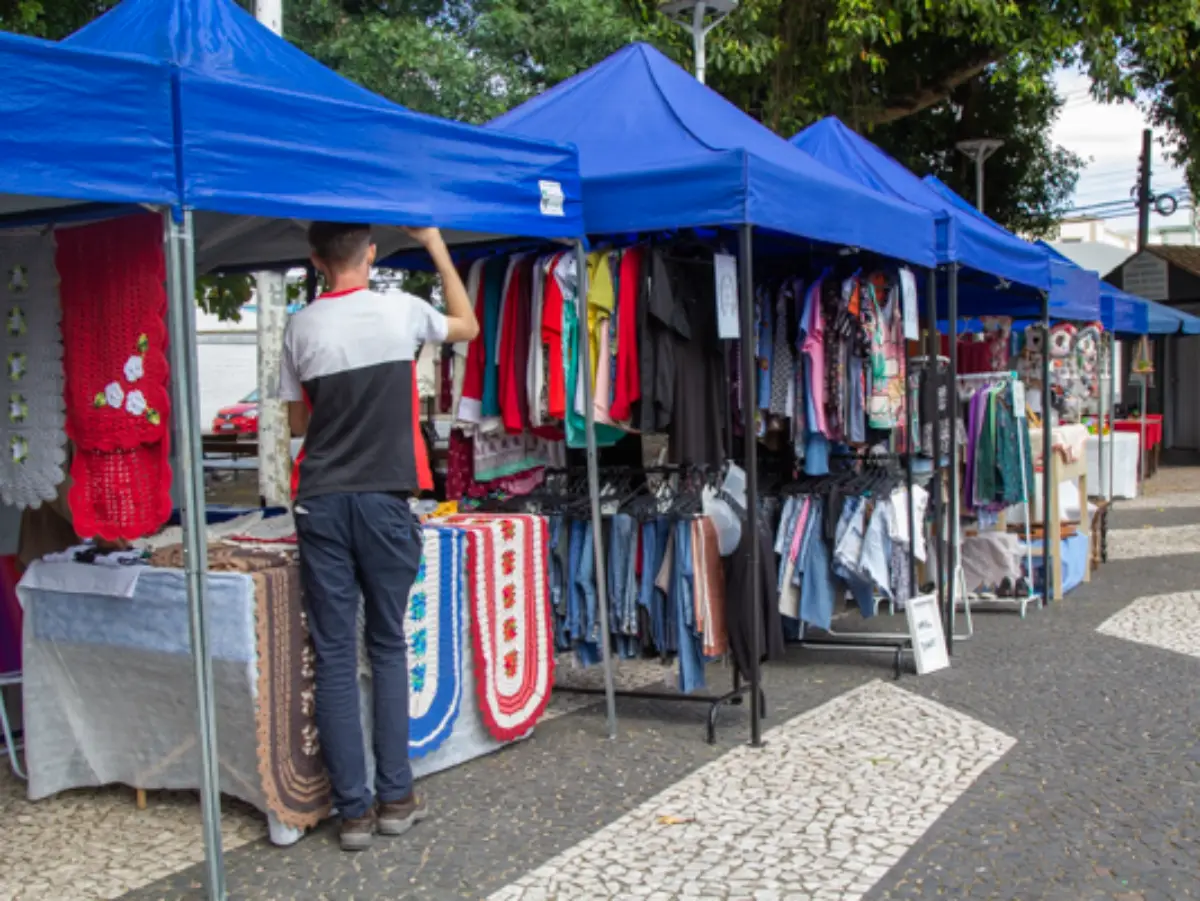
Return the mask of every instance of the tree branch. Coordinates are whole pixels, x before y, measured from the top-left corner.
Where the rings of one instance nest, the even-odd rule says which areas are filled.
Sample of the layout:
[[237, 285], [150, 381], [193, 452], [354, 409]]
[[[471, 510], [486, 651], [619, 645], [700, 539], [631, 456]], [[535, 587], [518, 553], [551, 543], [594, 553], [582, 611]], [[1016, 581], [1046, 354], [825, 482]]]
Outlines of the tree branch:
[[945, 76], [930, 87], [918, 89], [915, 93], [901, 98], [882, 108], [864, 115], [861, 121], [871, 126], [886, 125], [923, 111], [947, 99], [955, 89], [975, 77], [1000, 60], [1002, 54], [989, 52], [984, 56], [975, 59]]

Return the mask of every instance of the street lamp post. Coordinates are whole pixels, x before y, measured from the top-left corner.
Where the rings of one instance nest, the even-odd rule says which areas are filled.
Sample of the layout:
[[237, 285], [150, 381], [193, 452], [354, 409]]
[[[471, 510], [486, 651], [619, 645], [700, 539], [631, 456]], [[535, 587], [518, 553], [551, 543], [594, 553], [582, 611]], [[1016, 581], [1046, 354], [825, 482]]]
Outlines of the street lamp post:
[[723, 21], [736, 7], [738, 0], [669, 0], [661, 5], [659, 10], [691, 34], [694, 48], [695, 76], [701, 83], [705, 83], [706, 67], [706, 40], [708, 33]]
[[997, 139], [973, 139], [957, 142], [956, 147], [973, 161], [975, 166], [976, 186], [976, 207], [980, 212], [984, 212], [984, 166], [988, 158], [1003, 146], [1004, 141]]

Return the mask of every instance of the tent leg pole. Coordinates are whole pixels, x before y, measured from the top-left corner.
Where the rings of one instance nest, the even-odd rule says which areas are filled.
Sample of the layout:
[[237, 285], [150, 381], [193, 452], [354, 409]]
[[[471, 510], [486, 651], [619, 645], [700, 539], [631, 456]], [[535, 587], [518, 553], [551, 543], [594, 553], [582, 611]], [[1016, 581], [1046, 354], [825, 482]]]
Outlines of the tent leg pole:
[[1146, 461], [1148, 454], [1148, 449], [1146, 445], [1146, 420], [1147, 386], [1148, 378], [1144, 374], [1141, 379], [1140, 396], [1139, 404], [1140, 408], [1140, 450], [1139, 454], [1140, 464], [1140, 476], [1143, 486], [1147, 475], [1147, 466]]
[[600, 636], [604, 674], [608, 738], [615, 739], [617, 732], [615, 689], [611, 648], [608, 600], [598, 470], [598, 453], [596, 441], [591, 370], [587, 307], [588, 278], [587, 255], [582, 241], [576, 241], [575, 246], [577, 273], [577, 304], [579, 327], [580, 376], [583, 380], [583, 389], [586, 435], [587, 471], [595, 564]]
[[957, 439], [958, 408], [957, 387], [958, 363], [957, 341], [958, 333], [958, 263], [952, 263], [949, 268], [948, 303], [948, 316], [950, 329], [949, 356], [951, 394], [950, 399], [950, 437], [949, 486], [950, 523], [948, 577], [948, 594], [946, 632], [947, 652], [953, 656], [958, 574], [958, 559], [960, 524], [958, 450]]
[[1109, 353], [1110, 359], [1109, 412], [1109, 448], [1107, 477], [1108, 475], [1108, 500], [1115, 500], [1115, 488], [1114, 484], [1115, 468], [1115, 407], [1117, 395], [1117, 381], [1119, 377], [1117, 370], [1118, 363], [1117, 356], [1118, 343], [1115, 336], [1110, 337]]
[[1043, 492], [1042, 503], [1043, 535], [1043, 598], [1047, 601], [1053, 598], [1055, 580], [1053, 576], [1055, 559], [1060, 548], [1052, 548], [1050, 542], [1051, 531], [1050, 520], [1051, 515], [1058, 516], [1058, 510], [1050, 510], [1054, 487], [1052, 483], [1054, 469], [1052, 462], [1053, 449], [1050, 371], [1050, 308], [1049, 293], [1044, 293], [1043, 298], [1042, 323], [1043, 333], [1042, 388]]
[[174, 389], [174, 427], [183, 495], [182, 523], [191, 648], [197, 697], [197, 723], [201, 762], [200, 787], [208, 896], [211, 901], [227, 899], [222, 850], [219, 763], [212, 665], [206, 618], [207, 530], [198, 412], [198, 386], [195, 332], [193, 231], [191, 211], [185, 212], [182, 223], [177, 223], [169, 210], [164, 215], [168, 277], [168, 296], [170, 339], [169, 349]]
[[1108, 489], [1104, 486], [1107, 473], [1107, 451], [1105, 439], [1105, 409], [1106, 393], [1102, 387], [1099, 393], [1098, 404], [1097, 429], [1098, 441], [1098, 467], [1100, 486], [1099, 494], [1103, 499], [1108, 500]]
[[762, 747], [761, 699], [761, 670], [763, 622], [759, 588], [759, 527], [755, 381], [755, 342], [753, 260], [753, 226], [742, 224], [739, 236], [739, 258], [741, 331], [741, 367], [743, 394], [747, 518], [742, 540], [749, 540], [749, 585], [745, 587], [752, 610], [752, 656], [750, 677], [751, 705], [751, 731], [750, 746]]
[[927, 551], [927, 570], [933, 573], [938, 605], [941, 613], [945, 618], [945, 580], [942, 568], [942, 543], [945, 533], [945, 522], [943, 518], [942, 491], [941, 417], [938, 413], [936, 392], [940, 381], [940, 333], [938, 327], [938, 310], [937, 289], [938, 269], [930, 268], [927, 301], [927, 316], [929, 321], [928, 362], [925, 376], [930, 390], [934, 392], [933, 419], [931, 426], [932, 446], [929, 450], [933, 465], [929, 489], [934, 507], [934, 521], [937, 531]]

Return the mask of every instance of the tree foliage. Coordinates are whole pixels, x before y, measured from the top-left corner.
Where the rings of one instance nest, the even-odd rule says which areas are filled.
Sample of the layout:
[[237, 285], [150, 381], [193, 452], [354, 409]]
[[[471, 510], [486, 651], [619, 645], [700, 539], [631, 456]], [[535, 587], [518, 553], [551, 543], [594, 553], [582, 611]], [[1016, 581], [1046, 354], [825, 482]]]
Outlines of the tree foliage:
[[[1200, 97], [1200, 0], [740, 0], [737, 10], [709, 38], [709, 84], [784, 137], [829, 114], [837, 115], [919, 172], [931, 171], [973, 197], [972, 165], [953, 146], [964, 138], [997, 137], [1006, 145], [987, 165], [987, 211], [1008, 227], [1039, 234], [1047, 231], [1068, 202], [1082, 161], [1052, 144], [1049, 133], [1060, 106], [1050, 76], [1061, 65], [1080, 65], [1092, 76], [1093, 92], [1102, 100], [1139, 98], [1169, 132], [1180, 160], [1192, 164], [1194, 140], [1200, 140], [1200, 113], [1192, 99]], [[483, 122], [593, 64], [631, 40], [648, 40], [687, 67], [691, 64], [690, 38], [658, 12], [658, 0], [285, 0], [287, 37], [346, 76], [412, 109], [472, 122]], [[111, 6], [116, 0], [0, 0], [0, 28], [59, 38]], [[235, 299], [227, 284], [208, 296]]]

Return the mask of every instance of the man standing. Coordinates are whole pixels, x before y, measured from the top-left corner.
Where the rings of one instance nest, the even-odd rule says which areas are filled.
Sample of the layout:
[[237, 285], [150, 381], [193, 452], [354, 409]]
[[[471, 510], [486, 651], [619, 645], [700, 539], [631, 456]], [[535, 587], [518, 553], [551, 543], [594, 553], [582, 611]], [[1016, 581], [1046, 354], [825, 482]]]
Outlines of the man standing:
[[[414, 794], [408, 747], [409, 680], [404, 625], [407, 600], [422, 554], [420, 527], [409, 507], [409, 495], [432, 488], [431, 470], [420, 429], [414, 360], [421, 343], [471, 341], [480, 330], [469, 298], [437, 228], [407, 230], [429, 252], [442, 280], [447, 312], [445, 316], [421, 299], [405, 293], [378, 294], [368, 287], [376, 252], [369, 226], [314, 222], [309, 231], [313, 265], [324, 275], [329, 291], [291, 318], [287, 329], [281, 373], [281, 397], [288, 402], [292, 434], [306, 436], [294, 507], [304, 598], [316, 654], [316, 719], [336, 806], [341, 815], [340, 842], [344, 851], [369, 848], [373, 834], [401, 835], [424, 816], [425, 806]], [[373, 673], [375, 798], [367, 784], [357, 676], [358, 608], [365, 598], [366, 642]]]

